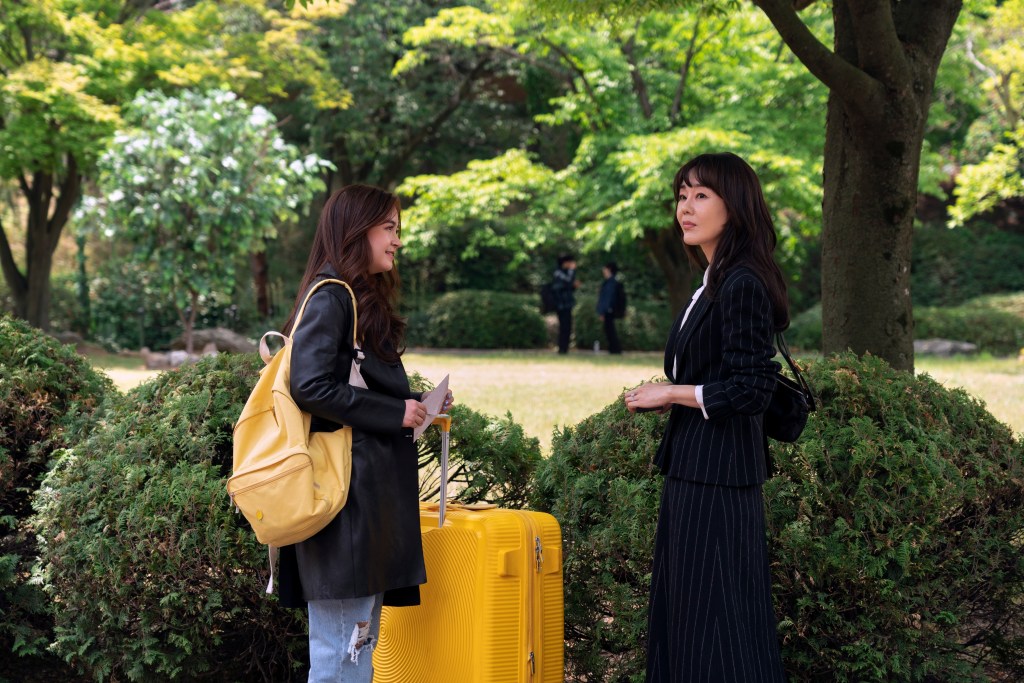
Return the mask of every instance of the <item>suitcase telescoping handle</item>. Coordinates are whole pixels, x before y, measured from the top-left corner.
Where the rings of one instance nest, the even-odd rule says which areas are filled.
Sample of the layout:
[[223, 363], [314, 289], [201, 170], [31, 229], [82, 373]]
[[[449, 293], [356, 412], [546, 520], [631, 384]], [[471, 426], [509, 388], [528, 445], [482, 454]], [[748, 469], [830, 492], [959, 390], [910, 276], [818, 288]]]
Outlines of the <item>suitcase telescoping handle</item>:
[[442, 414], [435, 417], [432, 424], [437, 425], [441, 428], [441, 463], [440, 481], [439, 528], [443, 526], [445, 517], [448, 479], [450, 432], [452, 419], [450, 415], [446, 414]]

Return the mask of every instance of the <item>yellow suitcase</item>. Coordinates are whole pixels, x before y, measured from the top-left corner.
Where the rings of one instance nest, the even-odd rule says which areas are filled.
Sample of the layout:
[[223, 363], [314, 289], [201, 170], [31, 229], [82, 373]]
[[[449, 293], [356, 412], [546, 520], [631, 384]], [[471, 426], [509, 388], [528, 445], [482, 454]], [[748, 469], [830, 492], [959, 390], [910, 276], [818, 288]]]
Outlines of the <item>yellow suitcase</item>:
[[[463, 506], [450, 503], [446, 506], [421, 504], [420, 519], [428, 583], [422, 585], [420, 606], [383, 609], [380, 637], [374, 653], [374, 683], [563, 683], [564, 612], [561, 536], [557, 521], [550, 514], [482, 506]], [[447, 443], [442, 434], [443, 454], [446, 460]], [[442, 477], [446, 479], [447, 462], [442, 462]]]

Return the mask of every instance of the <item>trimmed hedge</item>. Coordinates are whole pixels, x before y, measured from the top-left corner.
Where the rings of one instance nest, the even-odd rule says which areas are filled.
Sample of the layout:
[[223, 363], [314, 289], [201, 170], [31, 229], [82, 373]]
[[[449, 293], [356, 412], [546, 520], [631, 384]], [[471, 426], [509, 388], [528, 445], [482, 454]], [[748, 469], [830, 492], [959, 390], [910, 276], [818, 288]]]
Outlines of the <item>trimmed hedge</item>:
[[[1001, 676], [1012, 681], [1024, 676], [1024, 449], [982, 405], [960, 390], [948, 390], [927, 377], [894, 371], [878, 358], [844, 355], [808, 364], [807, 376], [822, 402], [798, 444], [772, 444], [778, 474], [765, 485], [774, 595], [785, 667], [792, 681], [969, 681]], [[539, 467], [535, 506], [552, 512], [561, 522], [565, 539], [567, 664], [570, 680], [642, 681], [650, 559], [661, 484], [648, 463], [660, 439], [665, 418], [648, 414], [632, 417], [618, 402], [555, 437], [552, 456]]]
[[[256, 354], [221, 354], [161, 375], [130, 392], [107, 416], [102, 429], [63, 454], [36, 500], [43, 585], [57, 605], [55, 651], [89, 679], [151, 681], [209, 679], [220, 681], [304, 681], [307, 652], [305, 612], [281, 608], [276, 599], [264, 596], [268, 557], [244, 518], [231, 508], [224, 486], [232, 464], [232, 428], [263, 364]], [[540, 455], [539, 444], [508, 418], [495, 420], [458, 405], [453, 409], [452, 472], [466, 502], [489, 500], [505, 505], [521, 504]], [[432, 428], [419, 443], [420, 462], [428, 471], [435, 466], [440, 431]], [[428, 388], [420, 377], [412, 377], [418, 389]]]
[[110, 380], [96, 371], [70, 346], [62, 345], [50, 336], [20, 321], [5, 315], [0, 317], [0, 433], [0, 651], [4, 652], [0, 666], [0, 678], [9, 675], [22, 678], [18, 668], [24, 664], [7, 655], [45, 655], [45, 646], [50, 637], [51, 623], [45, 597], [29, 579], [31, 565], [37, 552], [34, 532], [27, 523], [31, 513], [31, 497], [48, 468], [54, 451], [67, 446], [88, 432], [105, 397], [117, 393]]
[[[992, 295], [978, 298], [960, 306], [947, 308], [925, 307], [915, 308], [915, 339], [939, 338], [970, 342], [977, 345], [979, 351], [997, 355], [1016, 355], [1024, 345], [1024, 294], [1011, 295]], [[785, 335], [790, 347], [805, 350], [822, 350], [822, 312], [820, 303], [795, 317]]]
[[[616, 327], [623, 349], [627, 351], [663, 351], [673, 322], [673, 316], [667, 302], [654, 300], [639, 300], [629, 297], [626, 318], [616, 319]], [[583, 349], [591, 349], [595, 340], [599, 341], [602, 349], [608, 350], [608, 342], [604, 333], [603, 324], [596, 314], [597, 294], [577, 294], [573, 322], [576, 345]]]
[[996, 227], [981, 221], [974, 221], [969, 225], [951, 229], [942, 224], [918, 225], [914, 231], [911, 265], [911, 289], [916, 304], [931, 306], [957, 306], [981, 295], [1024, 290], [1024, 234], [1000, 230]]
[[1024, 318], [979, 302], [971, 302], [954, 308], [929, 308], [915, 309], [915, 339], [939, 338], [968, 341], [977, 345], [980, 352], [987, 352], [997, 356], [1016, 355], [1024, 346]]
[[[461, 290], [442, 295], [428, 307], [426, 321], [420, 319], [412, 331], [426, 338], [421, 340], [428, 346], [436, 348], [461, 348], [484, 349], [507, 348], [540, 348], [546, 346], [546, 327], [539, 312], [536, 296], [479, 290]], [[411, 337], [410, 342], [420, 341]]]

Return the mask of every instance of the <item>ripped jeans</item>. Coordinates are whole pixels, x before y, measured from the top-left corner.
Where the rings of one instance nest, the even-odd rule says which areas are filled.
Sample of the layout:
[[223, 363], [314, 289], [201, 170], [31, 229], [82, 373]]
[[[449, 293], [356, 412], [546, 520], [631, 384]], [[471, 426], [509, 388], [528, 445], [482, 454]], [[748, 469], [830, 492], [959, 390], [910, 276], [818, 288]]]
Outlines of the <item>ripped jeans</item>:
[[373, 676], [372, 653], [378, 637], [383, 594], [367, 597], [333, 600], [317, 600], [308, 602], [310, 665], [308, 683], [371, 683]]

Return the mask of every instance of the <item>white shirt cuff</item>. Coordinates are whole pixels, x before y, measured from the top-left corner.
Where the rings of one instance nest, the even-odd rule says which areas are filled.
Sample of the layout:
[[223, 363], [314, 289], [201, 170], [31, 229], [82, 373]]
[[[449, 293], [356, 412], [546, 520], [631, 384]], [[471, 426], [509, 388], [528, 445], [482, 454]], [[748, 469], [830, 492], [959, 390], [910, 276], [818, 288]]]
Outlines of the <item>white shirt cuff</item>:
[[703, 391], [703, 385], [695, 385], [695, 399], [698, 404], [699, 405], [705, 419], [710, 419], [706, 411], [704, 406]]

